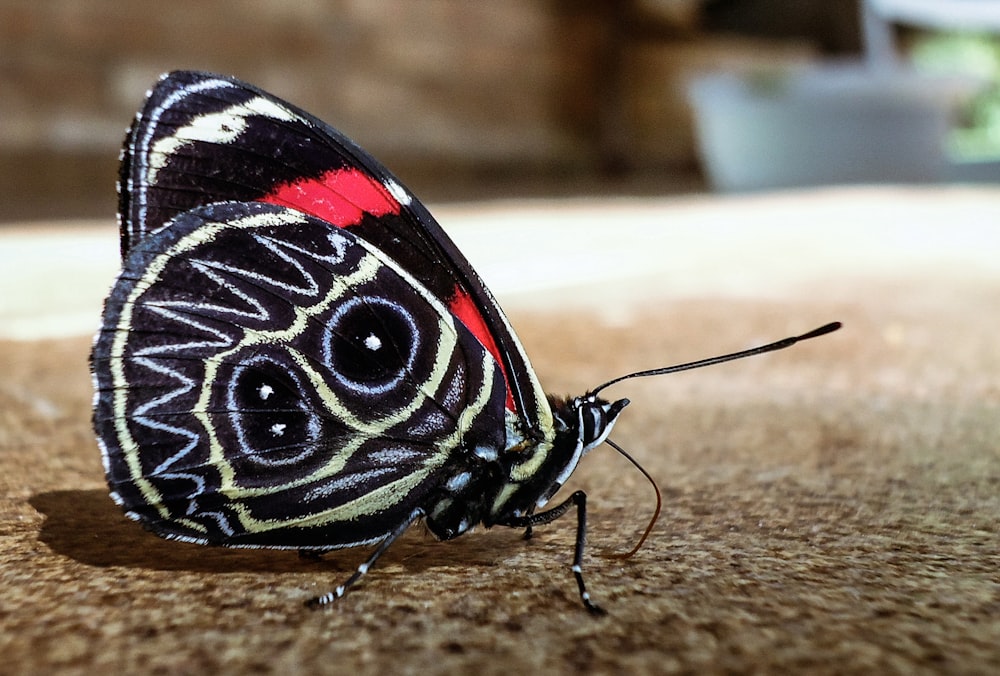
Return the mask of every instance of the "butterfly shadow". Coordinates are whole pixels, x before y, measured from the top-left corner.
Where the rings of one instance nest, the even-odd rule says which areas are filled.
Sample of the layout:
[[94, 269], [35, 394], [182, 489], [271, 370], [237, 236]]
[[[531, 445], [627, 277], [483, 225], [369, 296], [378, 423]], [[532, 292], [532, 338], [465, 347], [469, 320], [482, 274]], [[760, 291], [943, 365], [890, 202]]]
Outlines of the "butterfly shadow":
[[[320, 561], [302, 559], [293, 551], [231, 549], [165, 540], [145, 530], [136, 522], [128, 520], [102, 489], [88, 490], [59, 490], [35, 494], [28, 502], [46, 518], [39, 532], [39, 540], [57, 554], [89, 566], [139, 568], [148, 570], [227, 573], [238, 572], [304, 572], [318, 565], [327, 570], [350, 572], [365, 558], [367, 550], [340, 550], [324, 555]], [[459, 564], [490, 566], [522, 545], [519, 534], [504, 529], [440, 544], [421, 527], [415, 527], [394, 544], [380, 561], [380, 566], [390, 563], [401, 565], [407, 572], [418, 573], [435, 567]]]

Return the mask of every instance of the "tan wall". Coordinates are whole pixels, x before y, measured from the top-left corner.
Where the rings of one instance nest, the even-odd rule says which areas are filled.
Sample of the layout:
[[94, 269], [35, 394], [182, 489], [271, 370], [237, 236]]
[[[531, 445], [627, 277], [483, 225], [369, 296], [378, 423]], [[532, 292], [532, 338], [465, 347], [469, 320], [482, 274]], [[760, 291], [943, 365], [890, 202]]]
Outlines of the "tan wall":
[[[69, 213], [110, 213], [114, 207], [112, 187], [120, 138], [157, 74], [177, 67], [213, 70], [245, 78], [298, 104], [340, 128], [397, 171], [415, 190], [433, 172], [477, 176], [592, 173], [614, 161], [639, 169], [693, 170], [695, 161], [682, 85], [692, 67], [707, 67], [720, 58], [737, 59], [748, 50], [727, 41], [706, 50], [704, 40], [692, 40], [694, 0], [669, 0], [658, 15], [615, 24], [614, 7], [624, 4], [597, 0], [505, 0], [499, 3], [464, 0], [255, 0], [215, 2], [144, 0], [3, 0], [0, 4], [0, 218], [61, 214], [63, 203]], [[667, 26], [666, 39], [640, 41], [630, 38], [648, 20]]]

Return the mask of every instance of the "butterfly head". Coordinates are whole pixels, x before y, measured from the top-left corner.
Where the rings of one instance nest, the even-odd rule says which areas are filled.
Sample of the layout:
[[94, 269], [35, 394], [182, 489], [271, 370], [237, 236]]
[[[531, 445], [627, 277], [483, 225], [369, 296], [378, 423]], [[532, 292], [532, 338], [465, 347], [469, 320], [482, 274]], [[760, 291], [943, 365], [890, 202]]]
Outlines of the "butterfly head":
[[543, 489], [535, 500], [535, 507], [542, 507], [569, 478], [585, 454], [605, 442], [622, 410], [630, 403], [628, 399], [608, 401], [591, 392], [582, 396], [566, 399], [550, 397], [549, 401], [552, 411], [554, 426], [554, 436], [543, 468], [539, 467], [538, 477]]
[[[570, 434], [571, 437], [575, 436], [575, 443], [581, 447], [581, 455], [591, 450], [605, 441], [622, 410], [631, 402], [625, 398], [614, 401], [609, 401], [601, 398], [594, 394], [587, 394], [571, 399], [566, 406], [566, 417], [571, 419], [560, 421], [575, 434]], [[557, 419], [564, 413], [557, 410], [553, 412]]]

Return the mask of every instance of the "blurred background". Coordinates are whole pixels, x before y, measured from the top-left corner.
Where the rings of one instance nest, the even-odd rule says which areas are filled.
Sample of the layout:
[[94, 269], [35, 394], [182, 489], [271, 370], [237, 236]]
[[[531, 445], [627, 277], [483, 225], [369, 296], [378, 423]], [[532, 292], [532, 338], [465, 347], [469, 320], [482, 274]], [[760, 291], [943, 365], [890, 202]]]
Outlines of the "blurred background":
[[2, 0], [0, 4], [0, 221], [113, 216], [117, 153], [126, 127], [159, 73], [180, 68], [212, 70], [243, 78], [288, 99], [333, 124], [371, 151], [425, 200], [434, 202], [492, 197], [600, 194], [667, 194], [709, 190], [736, 191], [823, 183], [992, 180], [1000, 97], [995, 92], [999, 60], [988, 2], [936, 1], [780, 0], [357, 0], [233, 1]]
[[[0, 673], [68, 673], [328, 671], [391, 673], [402, 664], [435, 672], [559, 671], [800, 673], [1000, 673], [1000, 349], [1000, 0], [0, 0], [0, 604]], [[634, 399], [615, 435], [664, 487], [664, 517], [636, 559], [619, 565], [607, 559], [646, 521], [651, 498], [639, 475], [608, 452], [586, 459], [572, 485], [592, 489], [592, 587], [613, 613], [613, 624], [582, 620], [564, 566], [571, 536], [566, 523], [526, 551], [510, 536], [461, 538], [456, 548], [397, 549], [346, 606], [304, 622], [298, 599], [333, 580], [282, 556], [234, 558], [139, 540], [110, 502], [90, 429], [89, 347], [121, 263], [114, 217], [118, 153], [125, 131], [159, 73], [196, 68], [237, 76], [287, 99], [339, 128], [381, 160], [426, 203], [504, 306], [548, 392], [580, 392], [615, 375], [747, 348], [841, 319], [844, 330], [781, 354], [677, 376], [636, 380], [611, 391]], [[347, 571], [361, 554], [347, 553], [328, 565]]]

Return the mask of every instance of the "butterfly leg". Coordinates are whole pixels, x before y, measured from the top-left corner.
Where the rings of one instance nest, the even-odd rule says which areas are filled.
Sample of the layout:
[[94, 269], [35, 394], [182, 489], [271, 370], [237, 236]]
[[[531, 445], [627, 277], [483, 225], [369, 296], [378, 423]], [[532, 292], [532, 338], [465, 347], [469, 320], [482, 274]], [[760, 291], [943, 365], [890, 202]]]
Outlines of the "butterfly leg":
[[577, 582], [581, 599], [586, 608], [593, 614], [601, 615], [606, 612], [591, 601], [590, 596], [586, 589], [582, 573], [582, 561], [585, 547], [586, 535], [586, 493], [582, 491], [576, 491], [563, 502], [548, 510], [535, 514], [529, 514], [512, 518], [499, 524], [516, 528], [526, 528], [529, 534], [533, 526], [547, 524], [564, 515], [574, 504], [577, 509], [577, 530], [574, 556], [572, 570]]
[[425, 515], [424, 509], [417, 508], [413, 513], [382, 541], [365, 562], [361, 564], [351, 576], [342, 584], [332, 591], [320, 596], [312, 598], [306, 602], [306, 607], [315, 608], [327, 605], [342, 597], [353, 584], [357, 582], [397, 539], [414, 523]]
[[[524, 540], [530, 540], [533, 536], [533, 531], [532, 524], [528, 523], [525, 527], [525, 531], [523, 537]], [[525, 516], [529, 517], [534, 514], [534, 505], [528, 511]]]

